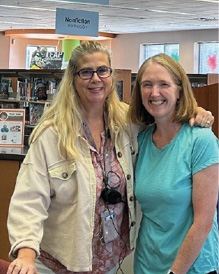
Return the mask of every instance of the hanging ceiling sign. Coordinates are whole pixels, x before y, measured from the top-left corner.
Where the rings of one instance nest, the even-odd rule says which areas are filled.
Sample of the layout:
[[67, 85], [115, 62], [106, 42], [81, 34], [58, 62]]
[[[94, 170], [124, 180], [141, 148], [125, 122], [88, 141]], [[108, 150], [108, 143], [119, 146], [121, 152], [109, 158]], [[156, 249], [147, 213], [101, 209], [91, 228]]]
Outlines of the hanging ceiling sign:
[[89, 3], [93, 3], [105, 5], [109, 5], [109, 0], [85, 0], [87, 1], [83, 0], [69, 0], [72, 2], [77, 2], [89, 4]]
[[59, 34], [71, 35], [84, 36], [98, 37], [99, 19], [99, 13], [97, 12], [84, 11], [78, 10], [73, 10], [56, 8], [56, 33]]

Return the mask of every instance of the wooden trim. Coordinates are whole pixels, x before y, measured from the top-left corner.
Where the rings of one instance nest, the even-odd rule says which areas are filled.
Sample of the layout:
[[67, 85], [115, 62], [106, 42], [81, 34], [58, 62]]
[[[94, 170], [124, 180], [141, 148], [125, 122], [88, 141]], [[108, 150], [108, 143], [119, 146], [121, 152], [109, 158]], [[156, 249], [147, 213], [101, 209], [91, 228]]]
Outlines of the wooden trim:
[[85, 40], [95, 40], [112, 39], [116, 37], [116, 34], [107, 33], [101, 32], [98, 33], [98, 37], [75, 36], [65, 35], [55, 33], [55, 29], [15, 29], [11, 30], [8, 30], [4, 31], [4, 35], [7, 36], [17, 37], [24, 38], [46, 39], [66, 39]]
[[219, 74], [207, 74], [207, 84], [209, 85], [217, 83], [219, 83]]

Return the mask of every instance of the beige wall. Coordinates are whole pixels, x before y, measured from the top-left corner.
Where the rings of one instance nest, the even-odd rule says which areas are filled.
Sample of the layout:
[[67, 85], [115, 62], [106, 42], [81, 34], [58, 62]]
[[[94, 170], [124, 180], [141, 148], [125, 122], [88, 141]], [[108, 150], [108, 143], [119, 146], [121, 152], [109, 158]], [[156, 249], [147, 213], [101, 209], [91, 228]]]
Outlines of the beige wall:
[[48, 40], [34, 39], [14, 38], [15, 44], [12, 44], [10, 41], [10, 49], [9, 64], [9, 68], [12, 69], [25, 69], [26, 67], [26, 49], [27, 45], [36, 45], [55, 46], [60, 47], [60, 46], [57, 40]]
[[[61, 40], [39, 39], [30, 39], [24, 38], [10, 37], [4, 36], [4, 32], [0, 32], [0, 49], [1, 47], [0, 56], [0, 69], [25, 69], [26, 67], [26, 49], [27, 45], [32, 45], [53, 46], [57, 46], [58, 51], [62, 51], [62, 42]], [[109, 40], [101, 40], [100, 42], [111, 48], [111, 39], [107, 39]], [[12, 44], [12, 40], [13, 38], [13, 42]]]
[[[195, 73], [194, 64], [194, 43], [202, 41], [218, 41], [218, 30], [201, 30], [187, 31], [165, 32], [144, 33], [130, 34], [124, 34], [118, 35], [113, 39], [100, 41], [111, 48], [113, 57], [112, 66], [117, 69], [129, 69], [133, 72], [137, 72], [139, 67], [139, 54], [140, 44], [145, 43], [180, 43], [180, 63], [184, 68], [187, 73]], [[3, 36], [3, 33], [0, 33], [0, 45], [1, 49], [0, 54], [0, 69], [8, 68], [12, 69], [25, 68], [26, 50], [27, 44], [44, 45], [53, 45], [58, 46], [58, 50], [61, 50], [61, 41], [55, 40], [26, 39], [22, 38], [15, 38], [15, 44], [12, 44], [12, 38]]]
[[0, 33], [0, 69], [10, 68], [9, 67], [9, 59], [10, 43], [10, 39], [9, 37], [5, 37], [1, 31]]
[[203, 30], [187, 31], [165, 32], [143, 33], [118, 35], [115, 39], [112, 40], [113, 63], [113, 67], [119, 69], [130, 69], [134, 72], [137, 72], [139, 67], [139, 54], [140, 44], [145, 43], [180, 43], [180, 63], [184, 68], [187, 73], [194, 73], [194, 55], [194, 43], [204, 41], [218, 41], [218, 30], [217, 29], [213, 30]]

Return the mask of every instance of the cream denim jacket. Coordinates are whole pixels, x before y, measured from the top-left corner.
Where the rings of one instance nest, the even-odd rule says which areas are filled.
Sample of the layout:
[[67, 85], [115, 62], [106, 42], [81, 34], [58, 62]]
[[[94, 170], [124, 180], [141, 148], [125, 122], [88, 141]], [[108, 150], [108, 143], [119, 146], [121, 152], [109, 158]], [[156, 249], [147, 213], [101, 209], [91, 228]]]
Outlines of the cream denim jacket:
[[[18, 250], [23, 247], [28, 247], [36, 251], [38, 256], [41, 248], [58, 260], [70, 270], [75, 272], [92, 270], [92, 241], [94, 226], [94, 216], [96, 196], [96, 180], [90, 154], [90, 150], [87, 142], [79, 134], [78, 139], [78, 148], [83, 157], [83, 161], [65, 161], [60, 155], [57, 148], [57, 135], [51, 126], [50, 128], [46, 129], [37, 141], [31, 145], [18, 174], [17, 180], [14, 193], [12, 197], [9, 209], [8, 226], [9, 236], [11, 244], [10, 257], [14, 259]], [[132, 143], [130, 138], [126, 132], [124, 132], [123, 141], [120, 147], [116, 141], [116, 149], [117, 157], [121, 165], [126, 178], [127, 186], [127, 198], [129, 209], [130, 243], [132, 249], [134, 246], [135, 230], [136, 224], [134, 191], [133, 188], [133, 161], [137, 153], [136, 138], [133, 139], [135, 144]]]

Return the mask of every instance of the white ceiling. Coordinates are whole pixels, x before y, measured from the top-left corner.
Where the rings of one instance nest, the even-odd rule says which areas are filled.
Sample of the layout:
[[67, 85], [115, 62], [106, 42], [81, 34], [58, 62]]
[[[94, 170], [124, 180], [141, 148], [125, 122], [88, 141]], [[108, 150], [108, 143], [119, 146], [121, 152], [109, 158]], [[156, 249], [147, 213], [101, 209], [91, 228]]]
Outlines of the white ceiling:
[[0, 0], [0, 31], [22, 29], [55, 29], [56, 8], [94, 11], [99, 12], [99, 32], [118, 34], [133, 33], [161, 31], [187, 30], [204, 29], [217, 29], [219, 25], [219, 0], [143, 0], [109, 0], [109, 6], [99, 4], [79, 3], [68, 0]]

